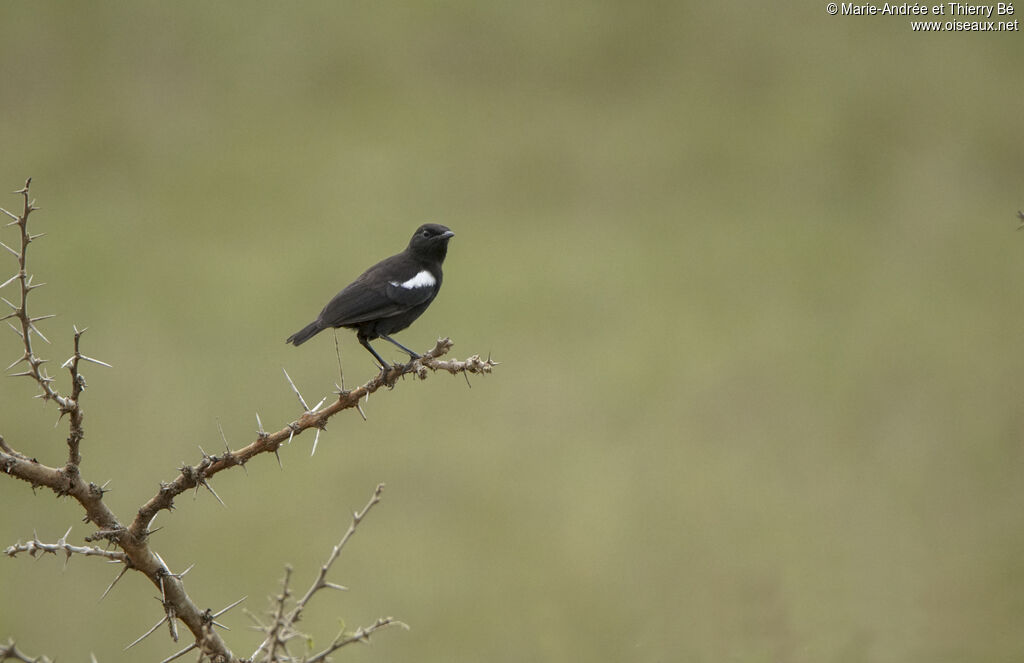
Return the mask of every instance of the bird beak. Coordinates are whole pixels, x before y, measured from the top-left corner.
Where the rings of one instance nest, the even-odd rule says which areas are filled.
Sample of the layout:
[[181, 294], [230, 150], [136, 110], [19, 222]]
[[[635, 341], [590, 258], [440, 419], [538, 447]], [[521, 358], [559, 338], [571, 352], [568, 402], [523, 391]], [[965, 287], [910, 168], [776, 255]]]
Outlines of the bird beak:
[[446, 239], [450, 238], [455, 236], [455, 233], [449, 230], [441, 234], [441, 238]]

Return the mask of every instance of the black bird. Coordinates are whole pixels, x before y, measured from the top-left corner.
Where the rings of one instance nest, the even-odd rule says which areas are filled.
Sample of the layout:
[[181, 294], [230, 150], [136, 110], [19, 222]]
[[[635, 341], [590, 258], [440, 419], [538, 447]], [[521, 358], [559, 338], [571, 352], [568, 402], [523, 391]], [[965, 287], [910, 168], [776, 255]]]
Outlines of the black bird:
[[442, 283], [442, 264], [446, 256], [448, 243], [454, 233], [444, 225], [426, 224], [418, 228], [404, 251], [385, 259], [371, 267], [331, 299], [315, 320], [288, 338], [286, 342], [299, 346], [324, 329], [343, 327], [355, 330], [359, 341], [378, 361], [383, 372], [390, 368], [370, 344], [371, 340], [382, 338], [392, 343], [415, 359], [421, 356], [397, 342], [389, 336], [407, 328], [426, 310], [439, 291]]

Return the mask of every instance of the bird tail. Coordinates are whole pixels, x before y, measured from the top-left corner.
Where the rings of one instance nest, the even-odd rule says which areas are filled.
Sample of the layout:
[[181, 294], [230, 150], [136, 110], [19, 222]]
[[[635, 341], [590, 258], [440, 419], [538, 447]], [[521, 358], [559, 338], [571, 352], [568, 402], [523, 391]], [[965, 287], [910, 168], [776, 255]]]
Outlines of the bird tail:
[[324, 329], [319, 319], [312, 322], [299, 331], [293, 334], [286, 339], [286, 343], [292, 343], [297, 347]]

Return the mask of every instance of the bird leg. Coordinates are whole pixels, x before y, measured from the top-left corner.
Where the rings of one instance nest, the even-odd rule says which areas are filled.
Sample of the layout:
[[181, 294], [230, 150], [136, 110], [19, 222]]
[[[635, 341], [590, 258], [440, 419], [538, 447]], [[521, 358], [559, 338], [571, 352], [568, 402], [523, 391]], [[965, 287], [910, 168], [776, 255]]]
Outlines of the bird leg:
[[392, 343], [405, 352], [410, 355], [410, 358], [415, 359], [421, 358], [421, 355], [407, 348], [398, 342], [386, 335], [381, 334], [379, 337]]
[[360, 343], [364, 347], [375, 357], [381, 368], [382, 372], [386, 373], [390, 370], [390, 366], [387, 363], [373, 348], [369, 343], [368, 339], [360, 334], [357, 336]]

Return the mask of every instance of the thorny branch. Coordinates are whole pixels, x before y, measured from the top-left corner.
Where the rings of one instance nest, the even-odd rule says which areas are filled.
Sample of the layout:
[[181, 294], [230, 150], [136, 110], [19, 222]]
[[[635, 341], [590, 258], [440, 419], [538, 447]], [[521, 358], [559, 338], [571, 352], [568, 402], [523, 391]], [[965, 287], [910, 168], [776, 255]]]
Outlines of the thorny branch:
[[361, 511], [355, 512], [346, 532], [332, 550], [309, 589], [290, 609], [286, 607], [291, 596], [290, 583], [292, 571], [291, 567], [286, 567], [281, 592], [275, 597], [269, 623], [264, 623], [250, 614], [257, 626], [266, 636], [255, 652], [249, 657], [250, 661], [300, 661], [308, 662], [328, 660], [328, 656], [342, 647], [354, 642], [367, 641], [374, 631], [392, 625], [407, 626], [391, 617], [381, 617], [371, 626], [358, 628], [354, 633], [340, 633], [326, 649], [309, 657], [295, 657], [288, 650], [288, 643], [295, 639], [310, 641], [304, 634], [295, 629], [295, 623], [301, 620], [302, 613], [312, 597], [322, 589], [347, 590], [343, 586], [327, 581], [326, 576], [361, 522], [375, 505], [380, 502], [384, 485], [379, 484], [368, 502]]
[[196, 465], [182, 467], [178, 476], [170, 483], [162, 484], [156, 495], [140, 508], [127, 533], [136, 537], [144, 536], [153, 519], [160, 510], [173, 508], [173, 500], [183, 493], [206, 483], [210, 477], [228, 468], [243, 465], [260, 453], [276, 453], [281, 446], [308, 429], [324, 430], [329, 419], [341, 411], [359, 407], [360, 400], [386, 386], [393, 387], [397, 379], [407, 374], [414, 374], [424, 380], [430, 371], [446, 371], [453, 374], [464, 373], [488, 374], [497, 363], [489, 359], [483, 360], [475, 355], [464, 361], [453, 360], [443, 361], [439, 359], [449, 351], [453, 344], [450, 339], [439, 339], [433, 348], [421, 357], [402, 365], [393, 366], [387, 374], [379, 374], [365, 384], [352, 390], [342, 390], [335, 401], [326, 406], [307, 410], [297, 419], [275, 433], [259, 432], [255, 440], [241, 449], [227, 450], [221, 455], [204, 454], [202, 460]]
[[326, 577], [331, 567], [339, 557], [344, 547], [355, 533], [358, 526], [374, 506], [380, 502], [385, 484], [378, 484], [370, 500], [361, 511], [355, 512], [347, 530], [340, 540], [333, 548], [326, 561], [321, 567], [316, 578], [304, 595], [297, 601], [293, 609], [289, 612], [287, 622], [292, 623], [300, 620], [302, 612], [315, 593], [323, 589], [347, 590], [345, 587], [328, 582]]
[[369, 642], [371, 635], [376, 631], [389, 626], [397, 625], [408, 630], [409, 626], [390, 617], [381, 617], [372, 625], [365, 627], [359, 627], [354, 633], [342, 633], [324, 650], [304, 660], [304, 663], [316, 663], [329, 660], [329, 656], [342, 647], [357, 642]]
[[[86, 382], [79, 369], [82, 362], [111, 365], [81, 353], [81, 338], [85, 330], [74, 327], [73, 354], [61, 367], [70, 372], [70, 390], [63, 394], [43, 366], [47, 361], [36, 353], [33, 336], [50, 343], [35, 324], [53, 315], [31, 316], [28, 305], [29, 294], [41, 286], [27, 270], [28, 245], [44, 235], [29, 232], [29, 216], [38, 209], [29, 195], [30, 178], [17, 193], [23, 201], [20, 215], [0, 208], [0, 212], [12, 219], [8, 226], [17, 226], [19, 241], [16, 249], [0, 241], [0, 247], [17, 258], [17, 272], [0, 284], [0, 290], [16, 283], [18, 291], [14, 302], [0, 296], [10, 311], [2, 318], [21, 339], [22, 353], [6, 370], [27, 364], [21, 371], [9, 375], [30, 377], [41, 390], [37, 397], [56, 404], [61, 419], [68, 415], [67, 461], [62, 467], [48, 466], [21, 452], [0, 436], [0, 472], [75, 499], [85, 511], [85, 520], [98, 528], [85, 541], [105, 541], [120, 548], [119, 552], [91, 546], [73, 546], [66, 541], [70, 530], [54, 544], [42, 543], [34, 534], [31, 542], [12, 545], [3, 552], [11, 558], [22, 552], [35, 556], [47, 553], [71, 555], [99, 556], [124, 565], [102, 596], [106, 595], [129, 569], [140, 571], [158, 588], [165, 615], [153, 630], [167, 621], [173, 639], [177, 640], [177, 621], [184, 623], [196, 641], [164, 660], [171, 661], [194, 649], [200, 649], [200, 660], [228, 663], [239, 662], [213, 626], [222, 627], [215, 618], [241, 601], [236, 602], [216, 613], [200, 609], [186, 593], [181, 573], [174, 574], [149, 544], [150, 525], [159, 511], [172, 508], [176, 496], [203, 485], [221, 502], [208, 480], [226, 468], [242, 466], [258, 454], [271, 452], [278, 456], [280, 447], [309, 428], [316, 428], [317, 438], [333, 415], [354, 407], [365, 418], [360, 401], [385, 386], [393, 389], [399, 379], [410, 374], [424, 380], [430, 372], [442, 371], [462, 375], [490, 373], [497, 362], [474, 355], [464, 361], [442, 359], [453, 345], [450, 339], [441, 339], [423, 356], [394, 367], [353, 390], [340, 389], [333, 403], [308, 408], [289, 376], [288, 380], [304, 408], [303, 415], [275, 433], [266, 433], [257, 413], [258, 431], [255, 441], [242, 448], [214, 455], [204, 453], [196, 465], [184, 465], [171, 483], [165, 484], [137, 512], [131, 523], [126, 526], [104, 502], [105, 488], [81, 478], [84, 411], [79, 404]], [[361, 520], [380, 498], [380, 485], [368, 505], [354, 516], [353, 522], [308, 592], [286, 613], [283, 606], [289, 598], [287, 574], [272, 624], [279, 625], [277, 635], [267, 629], [267, 640], [256, 654], [272, 652], [297, 634], [293, 627], [313, 593], [324, 588], [341, 588], [325, 580], [326, 572]], [[338, 636], [327, 649], [304, 660], [325, 661], [332, 652], [352, 642], [366, 641], [374, 631], [399, 622], [387, 616], [370, 625]], [[32, 660], [17, 650], [12, 641], [0, 647], [0, 659]], [[266, 655], [262, 661], [290, 660]]]
[[[48, 375], [43, 365], [48, 361], [35, 354], [33, 343], [33, 334], [49, 344], [48, 340], [36, 326], [36, 322], [56, 316], [52, 314], [33, 316], [29, 313], [28, 302], [30, 293], [46, 284], [33, 282], [33, 275], [28, 273], [27, 264], [28, 247], [31, 242], [45, 235], [45, 233], [32, 234], [29, 230], [29, 221], [31, 213], [39, 209], [29, 195], [30, 177], [22, 188], [14, 193], [23, 196], [22, 213], [18, 216], [6, 210], [0, 210], [7, 216], [13, 219], [7, 226], [17, 226], [20, 244], [18, 251], [0, 241], [0, 246], [16, 256], [18, 263], [17, 273], [0, 285], [0, 289], [16, 281], [19, 286], [19, 296], [17, 305], [3, 297], [4, 302], [11, 310], [3, 319], [22, 340], [23, 354], [8, 366], [7, 371], [24, 362], [28, 364], [25, 369], [11, 375], [29, 377], [37, 383], [41, 391], [37, 396], [46, 401], [52, 400], [57, 403], [61, 417], [68, 415], [70, 419], [70, 433], [67, 441], [69, 453], [65, 471], [68, 475], [76, 474], [81, 461], [79, 446], [84, 435], [82, 424], [83, 413], [78, 401], [86, 382], [78, 371], [79, 360], [83, 359], [108, 366], [105, 362], [85, 357], [79, 351], [80, 331], [75, 327], [74, 354], [61, 368], [68, 368], [71, 374], [71, 393], [63, 396], [53, 385], [55, 379]], [[11, 318], [17, 321], [17, 325], [10, 323]]]
[[35, 558], [47, 553], [55, 554], [62, 551], [65, 555], [65, 566], [73, 554], [103, 557], [113, 562], [125, 562], [127, 558], [123, 552], [113, 551], [91, 546], [86, 547], [76, 546], [67, 543], [67, 538], [71, 531], [70, 527], [65, 534], [54, 544], [41, 543], [35, 533], [32, 540], [26, 543], [19, 542], [6, 548], [3, 552], [8, 557], [15, 557], [20, 553], [26, 553]]

